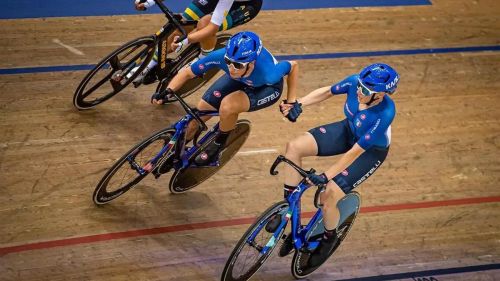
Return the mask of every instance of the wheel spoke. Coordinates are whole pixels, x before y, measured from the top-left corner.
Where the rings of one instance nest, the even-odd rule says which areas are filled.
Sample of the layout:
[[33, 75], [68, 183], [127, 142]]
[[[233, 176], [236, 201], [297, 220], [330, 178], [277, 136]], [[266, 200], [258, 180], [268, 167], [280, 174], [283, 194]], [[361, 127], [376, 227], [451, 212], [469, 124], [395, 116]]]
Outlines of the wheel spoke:
[[114, 71], [117, 71], [122, 69], [122, 65], [116, 54], [115, 56], [111, 57], [109, 61], [109, 63], [111, 67]]
[[113, 72], [110, 72], [108, 75], [89, 89], [82, 94], [82, 99], [86, 98], [88, 96], [93, 92], [100, 87], [105, 83], [108, 81], [110, 81], [110, 79], [113, 74]]
[[[87, 109], [95, 106], [110, 98], [125, 88], [130, 81], [123, 79], [133, 68], [136, 64], [138, 65], [143, 62], [142, 58], [147, 58], [154, 50], [154, 38], [144, 37], [146, 38], [140, 38], [123, 46], [116, 50], [106, 59], [98, 64], [99, 66], [89, 72], [79, 86], [73, 100], [75, 106], [79, 109]], [[107, 84], [108, 80], [110, 84]]]
[[168, 142], [176, 130], [171, 129], [167, 129], [148, 138], [131, 150], [115, 164], [113, 166], [103, 178], [96, 189], [94, 199], [97, 204], [101, 204], [106, 203], [118, 197], [140, 182], [148, 173], [146, 172], [142, 173], [142, 165], [146, 164], [148, 159], [150, 159], [160, 152], [166, 141]]

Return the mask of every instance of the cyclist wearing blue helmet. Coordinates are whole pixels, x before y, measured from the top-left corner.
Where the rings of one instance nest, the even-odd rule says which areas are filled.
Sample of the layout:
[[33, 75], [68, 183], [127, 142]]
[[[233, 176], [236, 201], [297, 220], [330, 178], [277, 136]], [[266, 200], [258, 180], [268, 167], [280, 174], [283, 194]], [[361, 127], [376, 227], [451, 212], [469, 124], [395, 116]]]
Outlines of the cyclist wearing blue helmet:
[[[390, 95], [395, 92], [400, 78], [397, 72], [387, 64], [377, 63], [364, 68], [359, 74], [353, 75], [334, 85], [317, 89], [302, 98], [298, 99], [299, 104], [306, 106], [318, 103], [336, 95], [346, 94], [346, 101], [344, 107], [345, 120], [320, 126], [289, 142], [286, 149], [286, 157], [300, 165], [302, 157], [311, 156], [329, 156], [343, 154], [337, 162], [322, 173], [309, 175], [308, 179], [313, 185], [326, 184], [326, 190], [321, 197], [323, 208], [325, 232], [319, 247], [312, 254], [309, 260], [310, 266], [317, 266], [325, 260], [335, 244], [337, 237], [336, 229], [339, 219], [339, 212], [337, 208], [337, 202], [347, 193], [354, 189], [374, 173], [380, 166], [387, 156], [391, 139], [391, 124], [395, 116], [395, 105]], [[301, 178], [293, 169], [288, 167], [285, 173], [285, 193], [290, 191], [297, 185]], [[296, 119], [300, 113], [293, 109], [290, 105], [281, 104], [283, 115], [292, 115]], [[293, 248], [292, 242], [288, 238], [280, 250], [280, 256], [287, 255]]]
[[[218, 110], [220, 115], [220, 122], [219, 131], [214, 141], [194, 160], [197, 165], [206, 165], [212, 162], [221, 151], [230, 132], [235, 126], [239, 113], [259, 110], [269, 106], [278, 101], [283, 90], [283, 78], [287, 75], [287, 104], [297, 111], [299, 107], [295, 100], [298, 76], [298, 64], [294, 61], [277, 61], [269, 51], [263, 47], [262, 42], [258, 35], [252, 32], [245, 31], [236, 34], [231, 37], [225, 49], [220, 49], [211, 53], [206, 57], [195, 62], [189, 67], [183, 68], [170, 82], [166, 91], [161, 93], [155, 93], [152, 97], [152, 103], [162, 104], [166, 96], [181, 87], [186, 81], [197, 76], [201, 76], [209, 70], [215, 67], [222, 70], [226, 73], [220, 78], [206, 91], [197, 107], [200, 110]], [[189, 133], [193, 134], [194, 128], [190, 127]], [[287, 118], [293, 122], [294, 120], [291, 115]]]

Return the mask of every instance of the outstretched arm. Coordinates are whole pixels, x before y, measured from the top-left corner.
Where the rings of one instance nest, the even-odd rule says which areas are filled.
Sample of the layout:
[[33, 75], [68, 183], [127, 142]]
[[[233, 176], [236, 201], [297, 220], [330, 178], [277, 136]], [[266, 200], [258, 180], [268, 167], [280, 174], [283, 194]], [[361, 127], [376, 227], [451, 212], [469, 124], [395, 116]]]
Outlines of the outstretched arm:
[[297, 95], [296, 95], [298, 84], [299, 66], [297, 62], [295, 61], [289, 61], [291, 65], [291, 68], [289, 73], [287, 77], [287, 89], [288, 87], [287, 93], [287, 97], [286, 99], [288, 103], [292, 103], [296, 101], [296, 99]]
[[332, 97], [331, 91], [330, 90], [330, 86], [324, 86], [326, 87], [319, 88], [311, 92], [305, 96], [299, 99], [299, 102], [304, 106], [306, 106], [318, 103], [323, 101], [331, 97]]
[[195, 77], [197, 77], [196, 76], [191, 69], [191, 67], [184, 67], [178, 72], [170, 82], [168, 86], [168, 88], [172, 89], [174, 91], [178, 90], [179, 88], [183, 86], [185, 82]]
[[177, 90], [183, 86], [185, 82], [197, 76], [193, 73], [193, 72], [190, 67], [184, 67], [178, 72], [170, 82], [167, 87], [167, 91], [160, 93], [155, 93], [151, 98], [151, 103], [156, 104], [163, 104], [165, 98], [167, 94], [168, 96], [168, 89], [170, 89], [175, 92]]
[[[291, 109], [297, 107], [301, 108], [301, 105], [309, 105], [317, 103], [327, 99], [332, 96], [330, 91], [330, 87], [329, 86], [320, 88], [313, 91], [307, 95], [301, 98], [296, 100], [300, 105], [294, 104], [295, 99], [291, 100], [287, 96], [287, 103], [283, 102], [280, 105], [280, 109], [283, 115], [287, 117]], [[293, 116], [290, 121], [294, 121], [302, 111], [300, 108], [297, 112], [293, 113]], [[295, 91], [294, 92], [294, 98], [296, 98]], [[289, 89], [291, 88], [289, 83], [288, 85]]]

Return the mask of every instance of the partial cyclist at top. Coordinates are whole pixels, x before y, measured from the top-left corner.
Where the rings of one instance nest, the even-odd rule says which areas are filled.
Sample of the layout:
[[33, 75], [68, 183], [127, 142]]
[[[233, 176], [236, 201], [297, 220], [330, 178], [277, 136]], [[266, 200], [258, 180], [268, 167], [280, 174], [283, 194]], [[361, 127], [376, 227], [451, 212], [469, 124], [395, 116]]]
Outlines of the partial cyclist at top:
[[[185, 20], [194, 20], [198, 22], [194, 29], [186, 29], [189, 33], [187, 37], [179, 42], [175, 42], [181, 34], [176, 32], [169, 38], [168, 43], [169, 47], [167, 52], [175, 51], [180, 52], [185, 45], [196, 43], [200, 43], [201, 51], [199, 58], [205, 57], [215, 48], [217, 40], [216, 36], [217, 32], [228, 30], [232, 28], [246, 23], [255, 18], [260, 11], [262, 6], [262, 0], [193, 0], [183, 13], [181, 17]], [[134, 83], [143, 82], [147, 84], [151, 83], [157, 79], [155, 74], [157, 67], [158, 61], [156, 54], [153, 59], [143, 71], [135, 78]], [[135, 8], [138, 10], [145, 10], [155, 5], [154, 0], [135, 0]], [[132, 70], [131, 74], [135, 73]]]

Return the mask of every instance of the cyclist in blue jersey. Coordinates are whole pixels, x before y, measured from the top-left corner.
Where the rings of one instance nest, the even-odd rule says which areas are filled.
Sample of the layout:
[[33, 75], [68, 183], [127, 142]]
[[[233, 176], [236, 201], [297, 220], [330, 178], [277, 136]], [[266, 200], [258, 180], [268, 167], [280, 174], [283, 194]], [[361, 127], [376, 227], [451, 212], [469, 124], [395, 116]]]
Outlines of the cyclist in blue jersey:
[[[212, 162], [218, 155], [223, 147], [228, 136], [236, 124], [239, 113], [259, 110], [276, 103], [279, 99], [283, 90], [283, 80], [287, 75], [287, 104], [293, 109], [297, 109], [296, 94], [298, 75], [298, 64], [294, 61], [277, 61], [269, 51], [262, 46], [261, 40], [257, 34], [248, 31], [244, 31], [231, 36], [225, 49], [220, 49], [211, 53], [206, 57], [195, 62], [189, 67], [183, 68], [170, 82], [166, 91], [154, 94], [151, 99], [154, 104], [162, 104], [165, 97], [181, 87], [186, 81], [197, 76], [201, 76], [209, 70], [216, 67], [222, 70], [226, 73], [210, 86], [196, 107], [200, 110], [218, 110], [220, 115], [220, 122], [219, 131], [214, 142], [210, 143], [206, 149], [196, 157], [195, 163], [199, 165], [206, 165]], [[192, 123], [188, 135], [188, 140], [194, 132], [194, 123]], [[292, 122], [296, 120], [290, 117], [288, 119]]]
[[[166, 51], [176, 50], [178, 53], [185, 45], [200, 42], [201, 51], [199, 58], [203, 57], [215, 49], [216, 41], [216, 32], [221, 31], [228, 30], [240, 25], [244, 24], [255, 18], [260, 11], [262, 6], [262, 0], [193, 0], [183, 13], [182, 17], [187, 20], [194, 20], [198, 22], [194, 31], [189, 27], [185, 27], [189, 34], [185, 39], [178, 43], [174, 42], [180, 33], [176, 32], [169, 39], [169, 49]], [[134, 81], [142, 81], [147, 74], [146, 80], [148, 83], [154, 81], [154, 70], [157, 64], [157, 60], [156, 55], [145, 69], [138, 76]], [[138, 10], [144, 10], [156, 4], [153, 0], [135, 0], [135, 8]]]
[[[322, 263], [335, 244], [337, 237], [336, 229], [339, 219], [339, 212], [337, 208], [337, 202], [349, 192], [358, 186], [375, 172], [383, 162], [388, 154], [391, 138], [391, 124], [395, 116], [395, 105], [390, 96], [395, 92], [400, 78], [397, 72], [387, 64], [378, 63], [367, 66], [359, 74], [353, 75], [334, 85], [317, 89], [296, 101], [303, 106], [308, 106], [320, 102], [337, 95], [346, 94], [346, 101], [344, 107], [345, 120], [340, 121], [316, 127], [303, 135], [287, 143], [286, 152], [286, 157], [296, 163], [301, 164], [301, 158], [308, 156], [329, 156], [343, 154], [337, 162], [320, 174], [311, 174], [308, 179], [312, 185], [326, 184], [326, 189], [321, 198], [325, 230], [320, 246], [312, 253], [309, 262], [309, 266], [316, 266]], [[288, 166], [285, 171], [285, 195], [292, 191], [301, 179], [297, 172]], [[291, 105], [281, 104], [280, 108], [284, 115], [296, 119], [300, 113]], [[285, 256], [294, 249], [290, 234], [280, 250], [280, 256]]]

